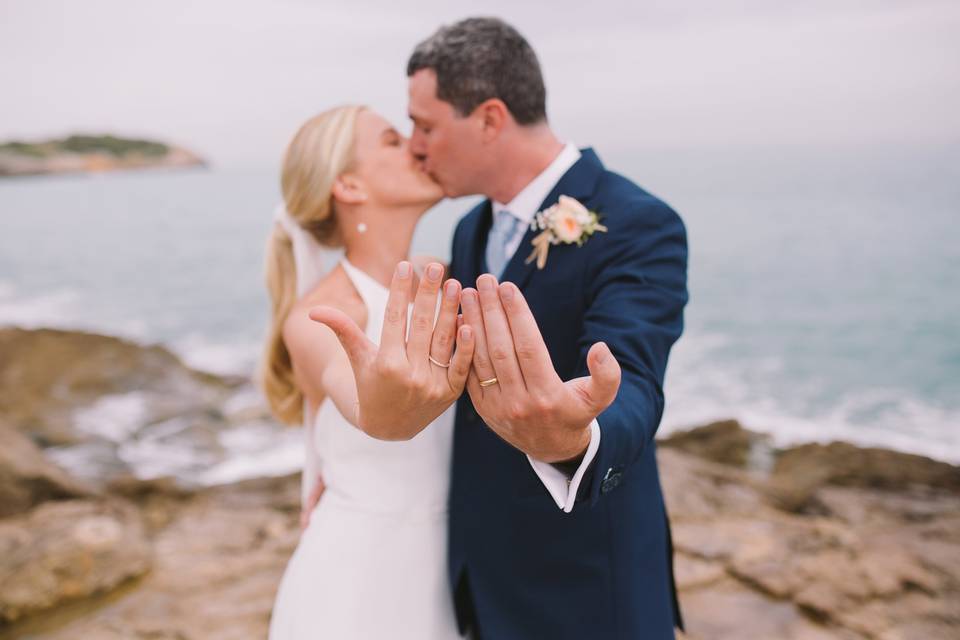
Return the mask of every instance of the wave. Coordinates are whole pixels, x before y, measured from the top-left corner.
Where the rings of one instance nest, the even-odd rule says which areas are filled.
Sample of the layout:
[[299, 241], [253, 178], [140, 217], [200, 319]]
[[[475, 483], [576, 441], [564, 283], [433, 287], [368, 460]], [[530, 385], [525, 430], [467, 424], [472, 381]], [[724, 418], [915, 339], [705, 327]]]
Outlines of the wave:
[[[960, 407], [943, 406], [908, 389], [860, 386], [830, 394], [827, 401], [821, 392], [830, 388], [829, 368], [815, 380], [791, 379], [785, 372], [785, 362], [775, 354], [741, 359], [730, 355], [732, 339], [721, 333], [692, 330], [686, 333], [671, 355], [665, 391], [666, 406], [659, 434], [695, 427], [716, 420], [734, 418], [750, 429], [770, 434], [778, 446], [845, 440], [861, 446], [880, 446], [960, 464]], [[135, 394], [106, 397], [76, 413], [78, 427], [120, 447], [121, 457], [142, 474], [153, 476], [168, 471], [189, 475], [204, 483], [296, 471], [302, 457], [302, 444], [296, 430], [258, 422], [225, 432], [220, 445], [225, 455], [210, 459], [184, 449], [172, 439], [165, 443], [148, 439], [135, 446], [127, 442], [142, 418], [141, 399]], [[0, 323], [29, 327], [51, 327], [92, 331], [142, 342], [153, 332], [142, 323], [85, 318], [80, 293], [64, 289], [24, 296], [9, 282], [0, 281]], [[214, 373], [250, 377], [254, 372], [261, 344], [255, 340], [232, 336], [216, 338], [195, 330], [165, 343], [190, 367]], [[229, 401], [237, 406], [262, 404], [255, 391]]]
[[215, 341], [199, 333], [194, 332], [176, 340], [168, 347], [191, 368], [221, 375], [235, 375], [252, 376], [255, 370], [260, 347], [258, 343], [240, 339], [229, 341]]
[[755, 380], [782, 374], [784, 364], [774, 356], [738, 361], [716, 354], [729, 343], [723, 335], [703, 333], [685, 336], [671, 359], [665, 387], [666, 406], [658, 434], [662, 435], [724, 419], [736, 419], [749, 429], [771, 435], [775, 444], [784, 447], [810, 442], [847, 441], [860, 446], [881, 447], [922, 455], [956, 464], [960, 463], [960, 409], [942, 406], [904, 389], [884, 387], [862, 387], [845, 391], [829, 402], [818, 399], [817, 392], [830, 380], [813, 382], [781, 380], [780, 386], [789, 386], [791, 390], [777, 391], [775, 385], [759, 385]]
[[[13, 326], [29, 329], [45, 328], [96, 333], [120, 338], [143, 344], [156, 341], [157, 329], [141, 319], [106, 317], [84, 301], [84, 297], [80, 291], [68, 289], [56, 289], [36, 294], [22, 293], [10, 282], [0, 281], [0, 326]], [[197, 332], [192, 332], [167, 342], [166, 346], [191, 368], [216, 374], [250, 376], [255, 369], [260, 347], [257, 341], [238, 339], [217, 341]]]
[[137, 319], [107, 319], [91, 314], [95, 312], [90, 305], [84, 303], [84, 297], [81, 291], [62, 288], [36, 293], [25, 293], [17, 289], [12, 283], [0, 281], [0, 326], [15, 326], [27, 329], [49, 328], [99, 333], [136, 341], [143, 341], [149, 337], [150, 331], [147, 323]]

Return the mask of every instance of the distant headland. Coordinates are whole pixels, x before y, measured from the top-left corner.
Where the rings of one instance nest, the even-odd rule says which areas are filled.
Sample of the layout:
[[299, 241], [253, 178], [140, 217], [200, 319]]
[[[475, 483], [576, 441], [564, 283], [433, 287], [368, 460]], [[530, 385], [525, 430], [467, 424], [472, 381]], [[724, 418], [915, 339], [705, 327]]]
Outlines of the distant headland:
[[194, 153], [185, 149], [150, 140], [123, 138], [110, 135], [73, 135], [65, 138], [34, 142], [12, 141], [0, 144], [0, 177], [66, 173], [96, 173], [120, 170], [165, 167], [205, 166], [206, 162]]

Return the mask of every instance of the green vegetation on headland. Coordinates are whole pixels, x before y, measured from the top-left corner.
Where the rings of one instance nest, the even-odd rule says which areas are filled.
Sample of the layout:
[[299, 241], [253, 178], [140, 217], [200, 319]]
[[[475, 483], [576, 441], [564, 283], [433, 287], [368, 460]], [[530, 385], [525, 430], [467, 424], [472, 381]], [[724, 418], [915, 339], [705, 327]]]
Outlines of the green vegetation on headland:
[[0, 144], [0, 176], [10, 176], [53, 173], [78, 172], [99, 172], [112, 170], [164, 166], [192, 166], [205, 164], [203, 160], [189, 151], [151, 140], [118, 137], [113, 135], [72, 135], [66, 138], [32, 142], [15, 140]]
[[13, 141], [0, 145], [0, 152], [7, 151], [37, 157], [45, 157], [53, 154], [65, 152], [78, 153], [91, 153], [102, 152], [118, 157], [122, 157], [132, 153], [139, 153], [149, 156], [163, 156], [169, 151], [169, 147], [162, 143], [139, 139], [129, 139], [108, 135], [99, 136], [83, 135], [73, 135], [64, 139], [35, 143]]

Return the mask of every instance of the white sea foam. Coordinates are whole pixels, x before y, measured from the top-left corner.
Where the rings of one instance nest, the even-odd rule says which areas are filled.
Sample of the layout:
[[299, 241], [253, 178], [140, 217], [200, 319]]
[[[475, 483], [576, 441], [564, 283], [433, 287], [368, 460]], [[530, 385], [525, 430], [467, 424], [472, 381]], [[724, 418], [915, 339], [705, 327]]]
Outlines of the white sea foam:
[[146, 416], [146, 396], [139, 391], [127, 393], [102, 396], [91, 405], [76, 410], [73, 415], [76, 428], [85, 433], [102, 437], [113, 442], [120, 442], [126, 440], [142, 426]]
[[266, 400], [258, 387], [252, 384], [242, 387], [224, 402], [222, 409], [225, 415], [229, 418], [236, 415], [250, 412], [266, 407]]
[[205, 485], [221, 484], [254, 477], [286, 475], [302, 469], [304, 457], [304, 442], [301, 429], [281, 427], [271, 424], [260, 423], [242, 427], [223, 432], [220, 437], [220, 443], [227, 450], [228, 454], [222, 463], [213, 466], [197, 476], [197, 480]]
[[131, 471], [125, 464], [116, 457], [116, 444], [102, 439], [97, 439], [89, 442], [73, 445], [50, 447], [44, 451], [45, 455], [68, 472], [71, 476], [96, 483], [105, 477], [120, 473], [126, 473]]
[[221, 375], [240, 375], [249, 376], [253, 374], [260, 345], [249, 341], [217, 342], [199, 333], [191, 333], [173, 342], [171, 349], [191, 368]]
[[183, 435], [191, 426], [189, 421], [181, 418], [174, 418], [163, 422], [154, 424], [136, 438], [124, 442], [118, 449], [118, 457], [132, 469], [137, 477], [144, 479], [166, 476], [174, 476], [187, 479], [222, 460], [219, 453], [211, 449], [206, 443], [199, 441], [187, 434]]
[[665, 387], [666, 405], [658, 435], [702, 425], [712, 421], [731, 418], [739, 420], [746, 428], [770, 434], [777, 446], [789, 446], [809, 442], [848, 441], [857, 445], [883, 447], [927, 456], [960, 464], [960, 411], [937, 406], [918, 399], [902, 389], [876, 387], [851, 391], [826, 406], [815, 406], [813, 402], [803, 400], [804, 395], [812, 395], [810, 387], [823, 381], [796, 382], [790, 393], [759, 392], [751, 382], [758, 373], [768, 375], [781, 370], [781, 363], [771, 357], [745, 362], [719, 358], [714, 350], [724, 345], [722, 336], [695, 335], [680, 342], [672, 357]]

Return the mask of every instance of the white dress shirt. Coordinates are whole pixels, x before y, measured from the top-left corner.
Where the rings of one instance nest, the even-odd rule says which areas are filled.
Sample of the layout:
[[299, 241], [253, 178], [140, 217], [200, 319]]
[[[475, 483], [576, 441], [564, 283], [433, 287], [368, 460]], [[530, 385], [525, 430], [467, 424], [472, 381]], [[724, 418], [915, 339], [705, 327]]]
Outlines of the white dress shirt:
[[[512, 238], [508, 239], [505, 247], [508, 262], [516, 252], [523, 238], [535, 218], [538, 208], [563, 176], [577, 161], [581, 155], [576, 146], [568, 142], [548, 167], [536, 177], [514, 197], [511, 202], [504, 204], [492, 200], [492, 210], [495, 218], [499, 212], [505, 210], [520, 220], [522, 224], [518, 225]], [[571, 478], [552, 465], [527, 456], [530, 464], [560, 509], [568, 513], [572, 511], [579, 486], [586, 471], [596, 454], [600, 439], [600, 428], [595, 418], [590, 424], [590, 442], [579, 467]]]

